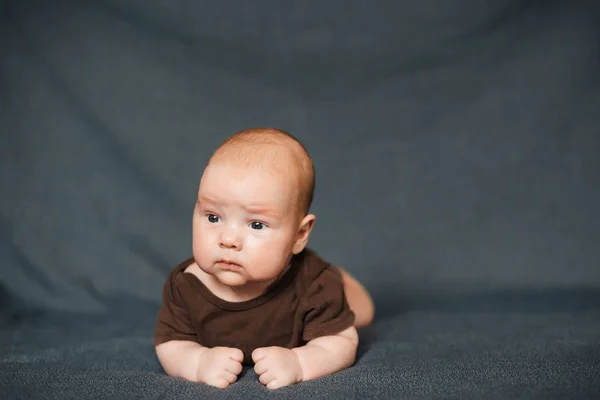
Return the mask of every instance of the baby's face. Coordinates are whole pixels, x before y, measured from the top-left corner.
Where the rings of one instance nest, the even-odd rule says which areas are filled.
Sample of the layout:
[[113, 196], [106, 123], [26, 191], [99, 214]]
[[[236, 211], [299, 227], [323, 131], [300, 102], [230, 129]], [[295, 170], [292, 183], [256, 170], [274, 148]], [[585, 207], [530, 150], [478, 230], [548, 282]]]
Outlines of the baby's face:
[[242, 286], [248, 283], [267, 282], [277, 278], [287, 265], [293, 253], [299, 226], [299, 222], [294, 207], [295, 187], [276, 174], [265, 169], [255, 168], [245, 168], [223, 164], [210, 164], [204, 172], [198, 192], [198, 198], [193, 217], [193, 252], [195, 260], [203, 271], [215, 277], [222, 283], [229, 286]]

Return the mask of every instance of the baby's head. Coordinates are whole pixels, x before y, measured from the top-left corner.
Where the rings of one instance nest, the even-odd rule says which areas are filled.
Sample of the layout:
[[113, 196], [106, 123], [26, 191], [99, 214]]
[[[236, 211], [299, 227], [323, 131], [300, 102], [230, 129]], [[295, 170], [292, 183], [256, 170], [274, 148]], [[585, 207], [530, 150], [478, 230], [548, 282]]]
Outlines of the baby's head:
[[308, 212], [313, 198], [315, 176], [312, 160], [300, 142], [288, 133], [275, 129], [253, 129], [240, 132], [227, 139], [212, 155], [201, 179], [193, 220], [193, 255], [200, 268], [226, 285], [240, 287], [245, 285], [268, 284], [278, 278], [287, 266], [292, 255], [301, 252], [306, 245], [316, 217]]

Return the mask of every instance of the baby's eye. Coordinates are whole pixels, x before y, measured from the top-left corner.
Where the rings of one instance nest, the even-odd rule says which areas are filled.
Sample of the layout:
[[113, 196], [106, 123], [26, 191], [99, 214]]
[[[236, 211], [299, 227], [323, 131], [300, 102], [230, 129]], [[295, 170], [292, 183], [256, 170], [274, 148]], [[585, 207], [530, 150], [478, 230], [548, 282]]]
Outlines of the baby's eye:
[[213, 214], [207, 214], [207, 218], [210, 223], [215, 223], [219, 222], [219, 217]]
[[259, 230], [263, 229], [266, 226], [263, 223], [254, 221], [256, 222], [252, 222], [251, 225], [252, 229]]

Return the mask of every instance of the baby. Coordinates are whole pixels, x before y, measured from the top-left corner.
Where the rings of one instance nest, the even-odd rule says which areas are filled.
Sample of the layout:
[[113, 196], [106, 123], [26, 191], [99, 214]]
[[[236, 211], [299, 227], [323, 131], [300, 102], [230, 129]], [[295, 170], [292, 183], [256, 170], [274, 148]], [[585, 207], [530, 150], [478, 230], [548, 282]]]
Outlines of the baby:
[[276, 129], [252, 129], [237, 133], [225, 141], [213, 154], [201, 178], [193, 216], [193, 255], [172, 270], [163, 287], [163, 302], [158, 315], [154, 342], [158, 359], [167, 374], [222, 388], [235, 382], [244, 365], [253, 365], [261, 383], [272, 389], [331, 374], [354, 365], [358, 343], [357, 328], [369, 325], [374, 317], [374, 305], [365, 288], [343, 269], [329, 264], [306, 247], [316, 218], [309, 212], [313, 196], [315, 177], [312, 160], [301, 143], [290, 134]]

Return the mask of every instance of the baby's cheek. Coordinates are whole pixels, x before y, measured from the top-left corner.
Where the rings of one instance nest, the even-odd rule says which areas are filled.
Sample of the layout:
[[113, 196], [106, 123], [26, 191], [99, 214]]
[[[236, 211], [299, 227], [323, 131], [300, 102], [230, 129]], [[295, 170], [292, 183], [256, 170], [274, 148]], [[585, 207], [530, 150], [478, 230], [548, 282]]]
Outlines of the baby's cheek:
[[261, 258], [260, 262], [264, 267], [265, 272], [267, 272], [272, 275], [276, 275], [280, 273], [282, 269], [286, 266], [287, 262], [288, 255], [287, 248], [283, 245], [279, 243], [266, 247], [261, 253]]
[[194, 257], [198, 259], [202, 259], [208, 257], [211, 253], [213, 246], [210, 245], [210, 239], [211, 241], [210, 235], [204, 234], [195, 234], [201, 232], [194, 232], [192, 243], [193, 249]]

